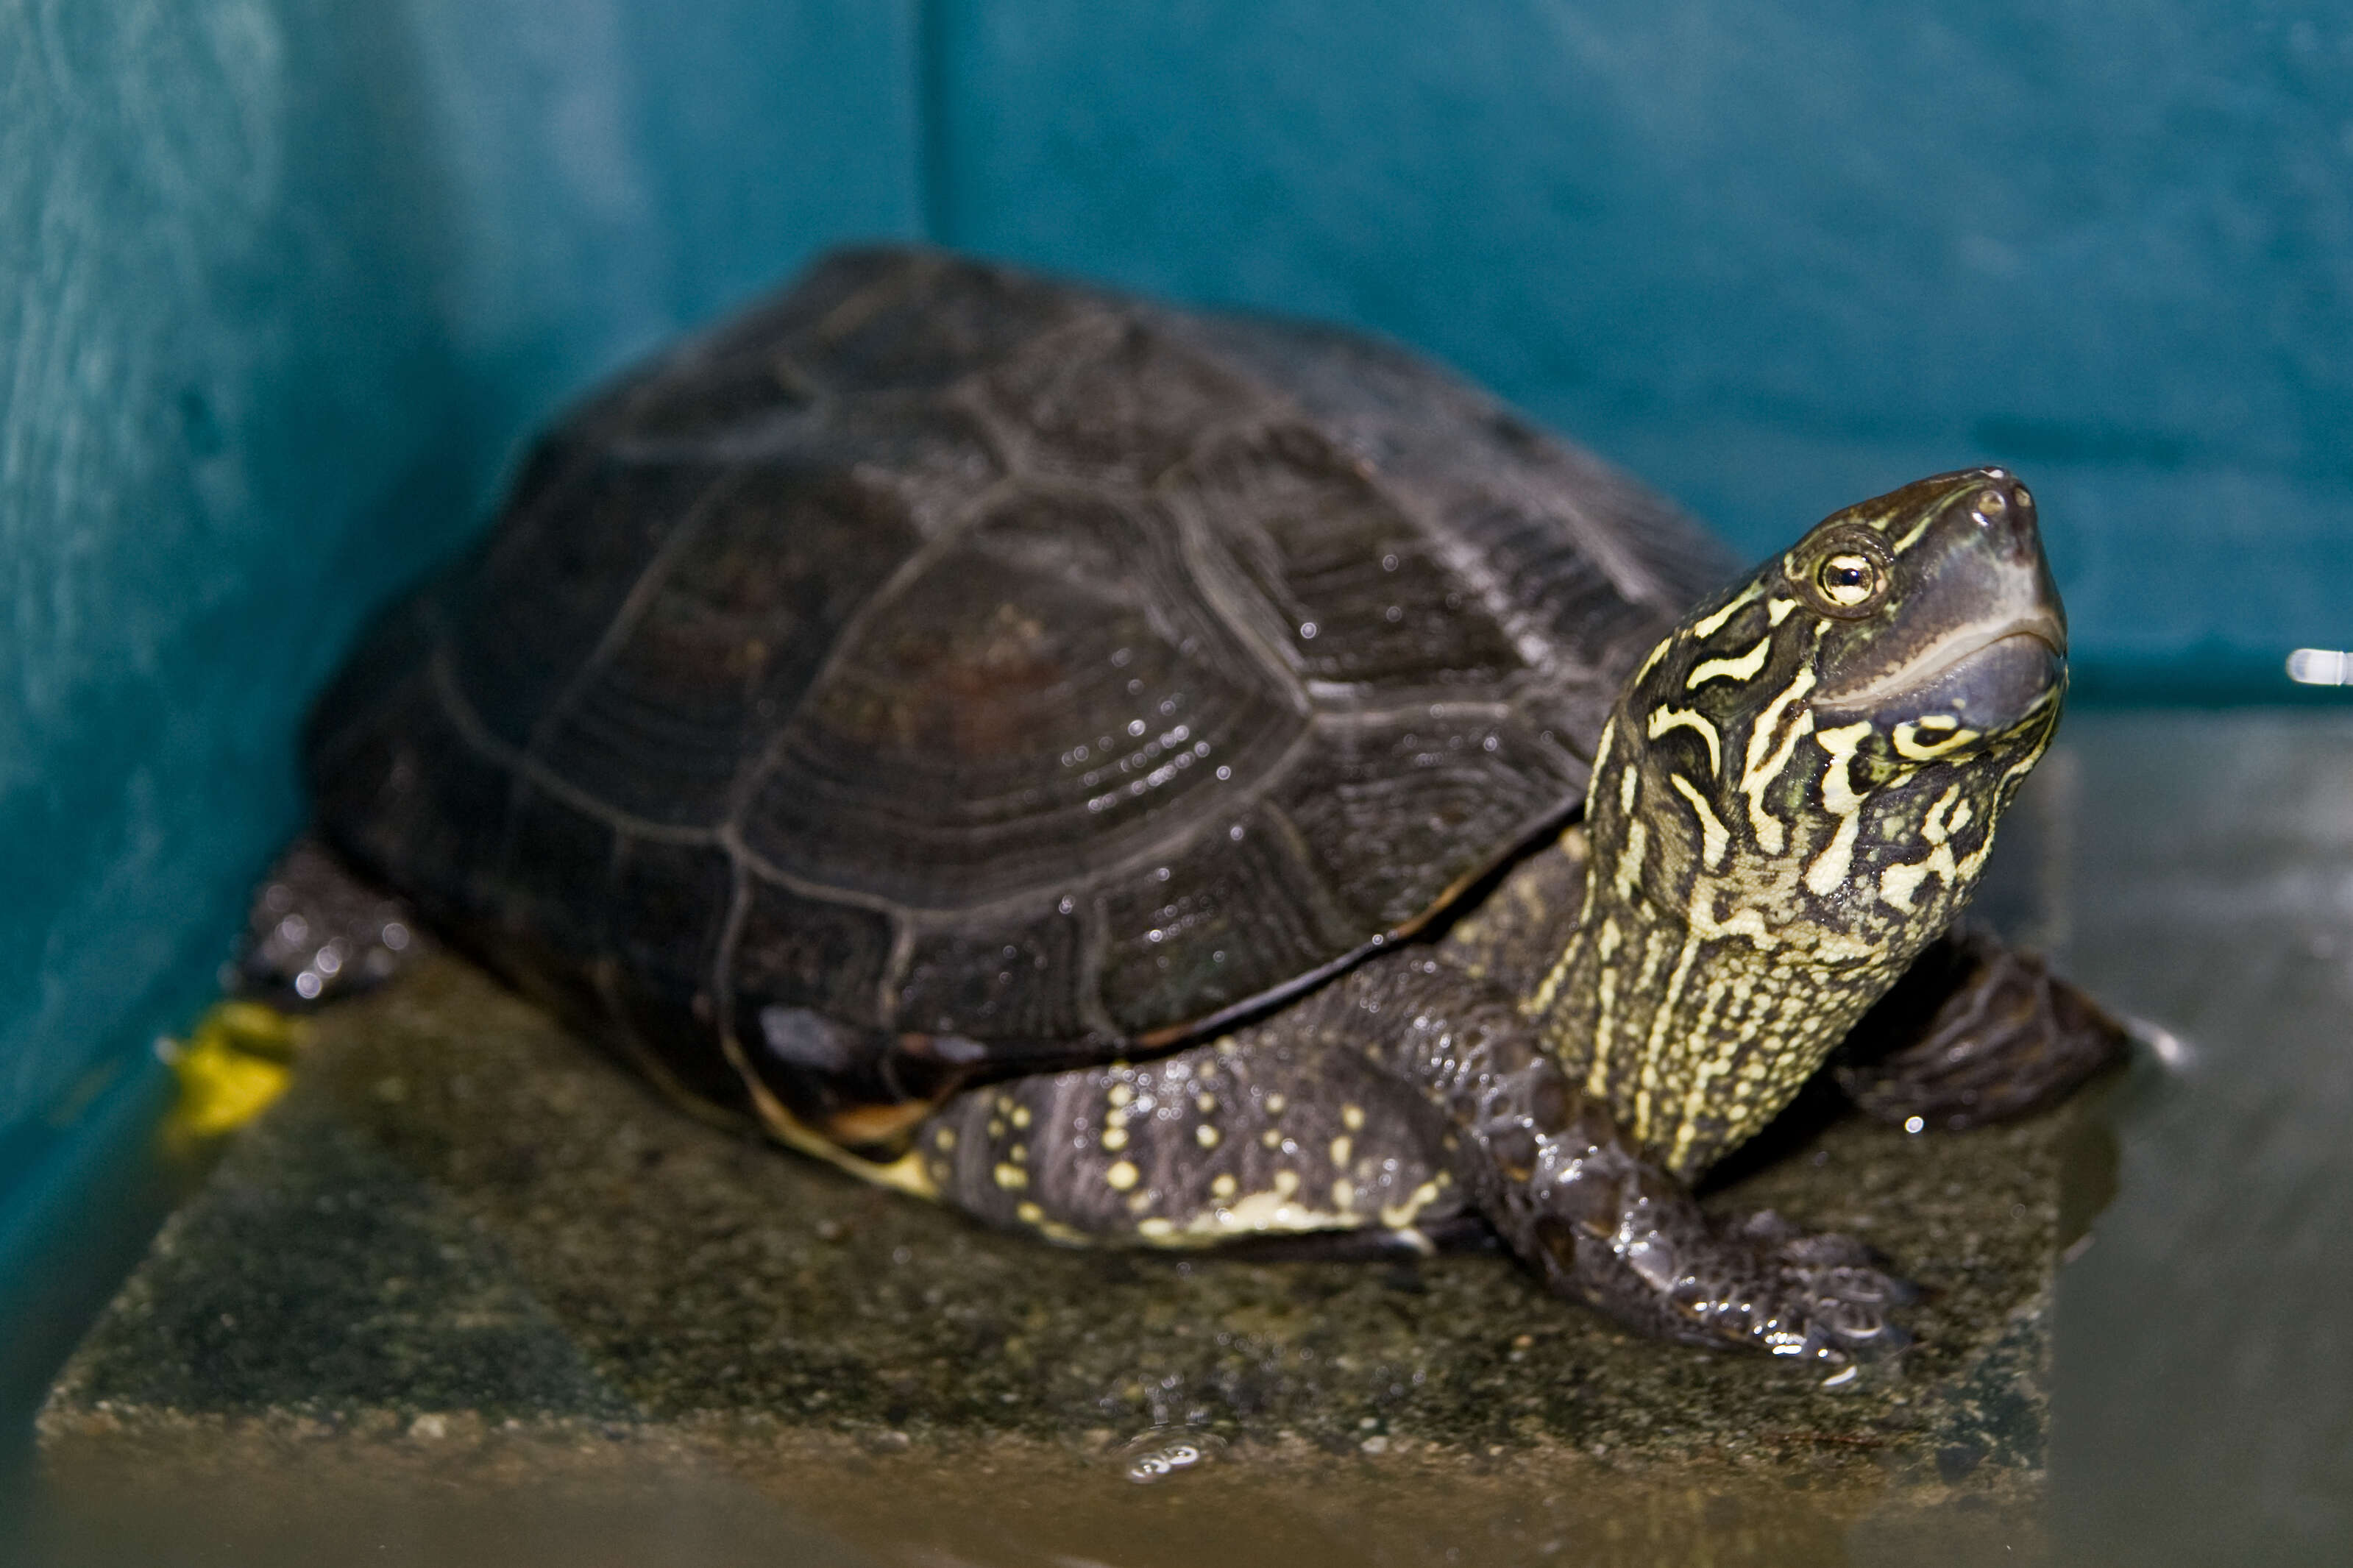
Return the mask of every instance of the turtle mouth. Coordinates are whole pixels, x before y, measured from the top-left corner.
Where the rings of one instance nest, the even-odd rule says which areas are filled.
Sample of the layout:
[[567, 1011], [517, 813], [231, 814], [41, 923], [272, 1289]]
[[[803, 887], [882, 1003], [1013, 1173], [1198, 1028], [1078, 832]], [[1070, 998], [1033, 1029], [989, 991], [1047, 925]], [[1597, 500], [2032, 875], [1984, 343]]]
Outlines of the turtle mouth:
[[1866, 717], [1882, 725], [1936, 714], [1978, 734], [1992, 734], [2020, 724], [2064, 686], [2065, 633], [2054, 616], [2035, 614], [1995, 624], [1959, 628], [1925, 647], [1898, 667], [1846, 690], [1826, 693], [1816, 706], [1825, 715]]

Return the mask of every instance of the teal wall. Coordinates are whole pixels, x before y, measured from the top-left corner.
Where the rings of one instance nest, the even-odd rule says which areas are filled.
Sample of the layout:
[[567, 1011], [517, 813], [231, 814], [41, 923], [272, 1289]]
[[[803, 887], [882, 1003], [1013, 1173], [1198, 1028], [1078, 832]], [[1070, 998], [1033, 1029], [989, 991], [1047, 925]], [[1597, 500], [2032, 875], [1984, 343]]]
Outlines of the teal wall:
[[71, 1212], [103, 1163], [86, 1145], [156, 1100], [149, 1042], [200, 1008], [240, 919], [245, 888], [299, 818], [290, 742], [302, 704], [365, 609], [462, 537], [522, 433], [580, 384], [776, 277], [831, 236], [919, 233], [913, 7], [878, 0], [733, 0], [673, 6], [585, 0], [0, 0], [0, 1392], [16, 1359], [57, 1345], [39, 1316], [76, 1298], [52, 1278], [93, 1230]]
[[1711, 0], [1198, 0], [1107, 7], [1092, 0], [941, 0], [935, 228], [953, 242], [1192, 297], [1302, 310], [1376, 326], [1438, 353], [1660, 484], [1760, 555], [1804, 521], [1928, 471], [2000, 459], [2035, 483], [2074, 623], [2079, 660], [2111, 685], [2211, 684], [2215, 663], [2260, 689], [2295, 641], [2353, 644], [2353, 8], [2342, 4], [1957, 0], [1936, 6]]
[[1753, 552], [1840, 503], [1934, 468], [2001, 459], [2037, 484], [2092, 689], [2273, 697], [2286, 647], [2353, 641], [2353, 14], [2319, 4], [1730, 4], [1728, 0], [0, 0], [0, 1280], [37, 1192], [114, 1073], [202, 1003], [249, 878], [296, 819], [289, 742], [302, 701], [364, 609], [462, 535], [528, 426], [597, 374], [777, 278], [832, 237], [916, 235], [1190, 298], [1282, 308], [1377, 326], [1451, 360], [1674, 492]]

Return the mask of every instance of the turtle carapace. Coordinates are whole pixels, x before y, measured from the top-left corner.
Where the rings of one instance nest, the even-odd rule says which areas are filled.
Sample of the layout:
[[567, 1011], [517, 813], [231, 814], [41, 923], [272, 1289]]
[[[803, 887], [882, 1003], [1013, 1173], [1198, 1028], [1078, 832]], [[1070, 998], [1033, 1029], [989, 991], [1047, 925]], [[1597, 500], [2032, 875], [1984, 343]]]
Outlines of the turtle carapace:
[[2052, 737], [2064, 689], [2064, 625], [2025, 485], [1995, 468], [1942, 474], [1841, 511], [1746, 574], [1666, 502], [1408, 353], [1344, 331], [1169, 308], [928, 251], [839, 253], [787, 291], [595, 396], [540, 442], [489, 539], [377, 624], [318, 705], [306, 742], [320, 836], [347, 862], [686, 1100], [890, 1185], [1058, 1241], [1187, 1247], [1280, 1232], [1368, 1231], [1409, 1241], [1482, 1220], [1556, 1289], [1657, 1334], [1834, 1361], [1900, 1340], [1884, 1310], [1901, 1292], [1853, 1241], [1704, 1215], [1689, 1184], [1775, 1114], [1907, 971], [1911, 1047], [1841, 1072], [1874, 1113], [1951, 1124], [2037, 1102], [2113, 1056], [2115, 1026], [2030, 959], [1945, 937], [1980, 874], [2001, 812]]

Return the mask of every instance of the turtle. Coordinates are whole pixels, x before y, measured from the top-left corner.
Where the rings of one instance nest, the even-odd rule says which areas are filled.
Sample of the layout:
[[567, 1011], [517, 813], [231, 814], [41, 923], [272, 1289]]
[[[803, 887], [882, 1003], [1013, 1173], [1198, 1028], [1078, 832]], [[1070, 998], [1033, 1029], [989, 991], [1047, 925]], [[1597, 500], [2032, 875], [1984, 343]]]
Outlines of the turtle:
[[[1451, 374], [1366, 332], [1239, 311], [1187, 309], [924, 247], [830, 252], [789, 288], [592, 394], [529, 451], [493, 530], [371, 625], [316, 703], [302, 740], [316, 837], [265, 898], [255, 968], [316, 997], [385, 973], [430, 928], [610, 1047], [675, 1100], [875, 1182], [1054, 1243], [1187, 1247], [1282, 1237], [1426, 1247], [1468, 1228], [1498, 1238], [1549, 1289], [1651, 1335], [1842, 1365], [1902, 1345], [1903, 1280], [1853, 1238], [1702, 1211], [1693, 1187], [1826, 1069], [1873, 1115], [1957, 1128], [2040, 1106], [2116, 1058], [2118, 1026], [2043, 963], [1958, 926], [2006, 806], [2052, 738], [2065, 691], [2065, 624], [2027, 486], [1999, 467], [1940, 473], [1838, 511], [1749, 571], [1672, 503]], [[346, 872], [396, 897], [322, 890]]]

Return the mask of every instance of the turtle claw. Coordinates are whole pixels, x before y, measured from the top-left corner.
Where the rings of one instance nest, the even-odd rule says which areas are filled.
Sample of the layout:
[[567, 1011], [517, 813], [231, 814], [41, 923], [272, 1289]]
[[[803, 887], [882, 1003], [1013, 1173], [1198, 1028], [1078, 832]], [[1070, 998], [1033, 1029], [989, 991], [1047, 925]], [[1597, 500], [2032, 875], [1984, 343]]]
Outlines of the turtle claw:
[[[1735, 1220], [1695, 1215], [1670, 1239], [1654, 1232], [1638, 1244], [1635, 1256], [1620, 1254], [1654, 1293], [1651, 1302], [1656, 1326], [1674, 1338], [1699, 1344], [1740, 1344], [1779, 1356], [1833, 1366], [1894, 1355], [1910, 1343], [1911, 1336], [1890, 1314], [1919, 1297], [1917, 1288], [1881, 1268], [1877, 1256], [1858, 1240], [1834, 1233], [1807, 1233], [1768, 1209]], [[1672, 1270], [1658, 1268], [1662, 1258], [1672, 1258]]]
[[1775, 1354], [1832, 1364], [1892, 1356], [1911, 1343], [1911, 1335], [1889, 1315], [1893, 1310], [1918, 1300], [1918, 1288], [1880, 1268], [1878, 1256], [1861, 1242], [1838, 1233], [1807, 1234], [1768, 1209], [1730, 1227], [1729, 1244], [1754, 1249], [1748, 1279], [1712, 1305], [1712, 1326], [1719, 1336], [1755, 1344]]

